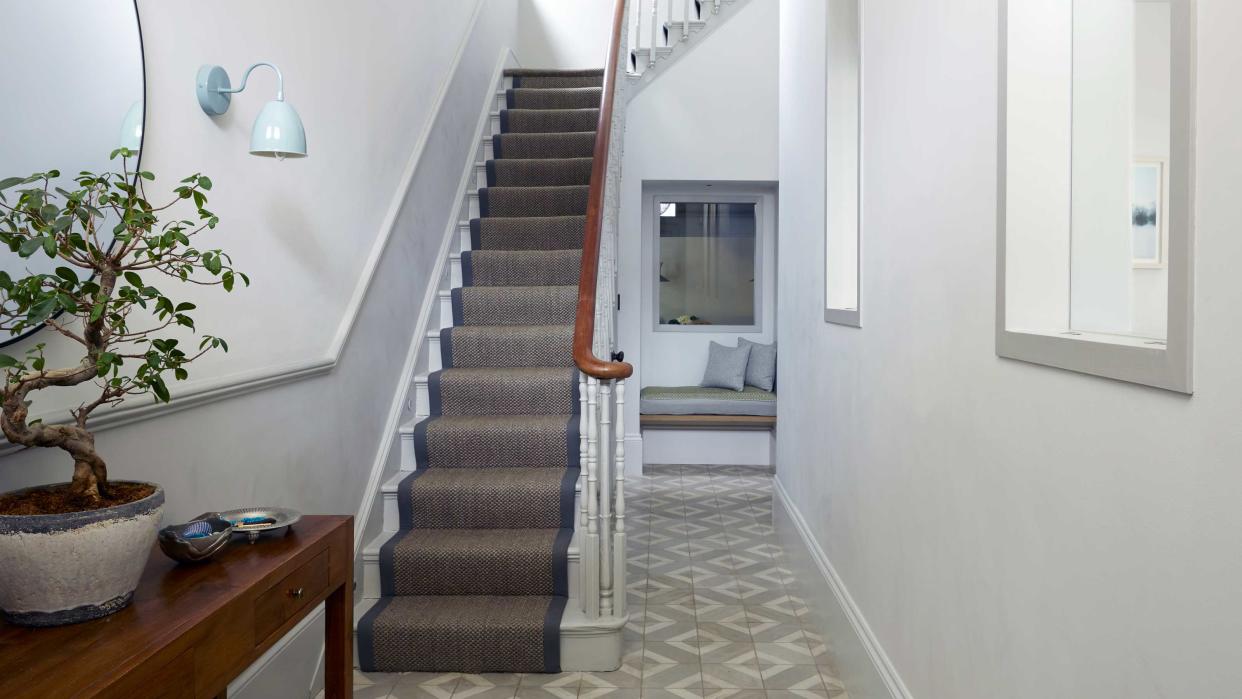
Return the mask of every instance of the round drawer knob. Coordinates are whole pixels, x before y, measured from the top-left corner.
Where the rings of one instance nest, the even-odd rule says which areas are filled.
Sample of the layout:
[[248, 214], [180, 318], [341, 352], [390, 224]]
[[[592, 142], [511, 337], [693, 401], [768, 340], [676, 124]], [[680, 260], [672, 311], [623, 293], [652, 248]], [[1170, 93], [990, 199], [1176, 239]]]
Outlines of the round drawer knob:
[[288, 593], [289, 596], [295, 599], [300, 599], [304, 597], [304, 588], [300, 587], [298, 588], [289, 590]]

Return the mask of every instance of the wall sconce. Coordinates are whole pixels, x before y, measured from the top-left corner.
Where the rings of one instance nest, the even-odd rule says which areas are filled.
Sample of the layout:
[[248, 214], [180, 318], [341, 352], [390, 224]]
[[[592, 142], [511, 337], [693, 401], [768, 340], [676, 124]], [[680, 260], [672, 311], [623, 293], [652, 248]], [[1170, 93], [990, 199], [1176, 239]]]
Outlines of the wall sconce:
[[307, 153], [305, 132], [301, 120], [293, 107], [284, 101], [283, 76], [278, 68], [271, 63], [261, 62], [252, 65], [246, 70], [240, 87], [233, 89], [226, 71], [219, 65], [204, 65], [200, 67], [196, 80], [196, 91], [199, 103], [205, 113], [211, 116], [216, 116], [226, 113], [231, 101], [231, 94], [243, 91], [251, 73], [256, 67], [267, 66], [276, 72], [278, 84], [276, 97], [265, 105], [254, 123], [251, 137], [250, 154], [282, 159], [306, 157]]

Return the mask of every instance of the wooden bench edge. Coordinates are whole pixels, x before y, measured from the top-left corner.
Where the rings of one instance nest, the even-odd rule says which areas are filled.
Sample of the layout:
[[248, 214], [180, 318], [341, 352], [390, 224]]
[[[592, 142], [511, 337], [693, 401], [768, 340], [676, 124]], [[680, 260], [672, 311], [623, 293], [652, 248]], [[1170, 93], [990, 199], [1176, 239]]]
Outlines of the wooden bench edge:
[[776, 425], [777, 416], [728, 415], [708, 415], [704, 414], [690, 415], [640, 414], [640, 427], [647, 429], [705, 429], [728, 430], [772, 430]]

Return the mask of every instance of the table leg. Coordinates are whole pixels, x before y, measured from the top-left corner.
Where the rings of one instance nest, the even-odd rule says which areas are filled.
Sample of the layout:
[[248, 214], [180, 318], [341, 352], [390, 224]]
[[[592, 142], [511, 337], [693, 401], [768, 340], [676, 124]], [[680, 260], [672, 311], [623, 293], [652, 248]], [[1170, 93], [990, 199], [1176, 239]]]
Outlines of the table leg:
[[353, 607], [352, 562], [347, 568], [346, 576], [343, 584], [330, 594], [326, 602], [326, 634], [325, 671], [326, 699], [352, 699], [353, 657], [352, 649], [353, 641], [353, 624], [352, 617]]

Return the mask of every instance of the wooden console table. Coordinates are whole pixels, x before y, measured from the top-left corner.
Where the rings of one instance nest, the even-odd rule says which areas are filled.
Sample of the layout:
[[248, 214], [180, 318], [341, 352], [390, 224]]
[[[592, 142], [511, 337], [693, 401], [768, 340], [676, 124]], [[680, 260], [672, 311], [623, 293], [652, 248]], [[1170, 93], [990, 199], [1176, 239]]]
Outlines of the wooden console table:
[[155, 549], [129, 608], [111, 616], [75, 625], [40, 629], [24, 628], [0, 623], [0, 697], [155, 699], [208, 699], [225, 696], [227, 684], [319, 605], [326, 600], [326, 696], [332, 699], [352, 697], [353, 520], [347, 516], [306, 516], [283, 538], [264, 538], [252, 545], [239, 538], [211, 562], [179, 566]]

